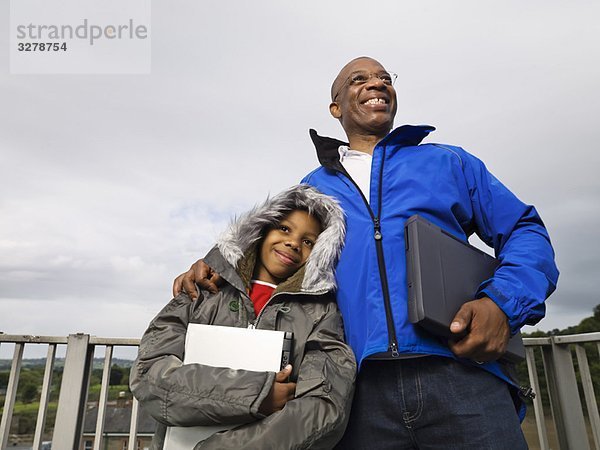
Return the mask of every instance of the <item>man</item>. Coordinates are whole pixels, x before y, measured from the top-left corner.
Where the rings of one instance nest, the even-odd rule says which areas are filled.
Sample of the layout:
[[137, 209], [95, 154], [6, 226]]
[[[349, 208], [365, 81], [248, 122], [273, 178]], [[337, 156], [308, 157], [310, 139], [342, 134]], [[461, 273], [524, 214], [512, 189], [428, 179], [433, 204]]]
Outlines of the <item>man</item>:
[[[341, 122], [349, 143], [322, 137], [311, 131], [321, 166], [302, 180], [339, 200], [347, 216], [347, 240], [337, 267], [337, 298], [344, 320], [346, 336], [360, 365], [350, 423], [338, 448], [375, 449], [441, 448], [474, 449], [527, 448], [514, 405], [523, 407], [518, 398], [518, 386], [508, 374], [508, 368], [497, 361], [504, 352], [509, 338], [525, 324], [534, 324], [544, 316], [544, 300], [554, 291], [558, 275], [549, 238], [536, 209], [521, 202], [489, 172], [479, 160], [459, 147], [420, 143], [435, 128], [426, 126], [403, 126], [391, 131], [397, 106], [392, 76], [374, 58], [360, 57], [344, 66], [332, 85], [330, 113]], [[457, 339], [444, 342], [408, 322], [404, 245], [404, 222], [414, 214], [420, 214], [465, 241], [474, 231], [494, 250], [501, 263], [494, 277], [482, 284], [474, 300], [463, 305], [450, 326]], [[216, 289], [212, 282], [217, 276], [197, 262], [184, 278], [178, 277], [173, 288], [178, 291], [183, 283], [191, 293], [195, 280], [208, 289]]]

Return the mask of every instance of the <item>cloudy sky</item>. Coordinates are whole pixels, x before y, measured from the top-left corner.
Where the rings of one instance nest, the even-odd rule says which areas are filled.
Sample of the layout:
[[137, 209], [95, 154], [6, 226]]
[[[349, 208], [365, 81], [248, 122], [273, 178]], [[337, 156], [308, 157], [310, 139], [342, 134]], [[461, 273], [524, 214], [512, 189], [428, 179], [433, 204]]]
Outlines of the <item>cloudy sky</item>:
[[[8, 60], [8, 33], [0, 33], [0, 331], [12, 334], [63, 335], [76, 332], [115, 337], [139, 337], [154, 314], [170, 299], [172, 279], [205, 253], [232, 215], [294, 183], [318, 164], [307, 131], [312, 126], [322, 134], [344, 137], [338, 123], [328, 115], [329, 85], [341, 66], [356, 55], [371, 55], [400, 76], [396, 83], [399, 105], [396, 123], [429, 124], [438, 127], [428, 140], [460, 145], [484, 160], [492, 172], [525, 201], [536, 205], [551, 233], [561, 274], [558, 291], [549, 299], [547, 317], [537, 327], [544, 330], [576, 324], [600, 302], [595, 284], [600, 267], [599, 134], [600, 100], [600, 3], [593, 1], [379, 1], [267, 1], [237, 2], [152, 0], [152, 69], [149, 75], [10, 75]], [[9, 3], [0, 3], [1, 29], [8, 29]]]

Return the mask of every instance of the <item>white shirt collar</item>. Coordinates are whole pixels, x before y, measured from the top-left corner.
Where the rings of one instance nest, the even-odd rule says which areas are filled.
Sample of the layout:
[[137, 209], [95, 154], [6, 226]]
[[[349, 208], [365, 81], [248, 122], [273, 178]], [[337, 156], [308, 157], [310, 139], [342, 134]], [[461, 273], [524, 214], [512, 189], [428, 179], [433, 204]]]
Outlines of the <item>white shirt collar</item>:
[[361, 159], [372, 160], [372, 155], [367, 153], [355, 150], [350, 149], [347, 145], [340, 145], [338, 149], [339, 159], [341, 163], [348, 159]]
[[267, 286], [272, 288], [275, 289], [277, 288], [277, 285], [263, 281], [259, 280], [251, 280], [250, 283], [253, 284], [257, 284]]

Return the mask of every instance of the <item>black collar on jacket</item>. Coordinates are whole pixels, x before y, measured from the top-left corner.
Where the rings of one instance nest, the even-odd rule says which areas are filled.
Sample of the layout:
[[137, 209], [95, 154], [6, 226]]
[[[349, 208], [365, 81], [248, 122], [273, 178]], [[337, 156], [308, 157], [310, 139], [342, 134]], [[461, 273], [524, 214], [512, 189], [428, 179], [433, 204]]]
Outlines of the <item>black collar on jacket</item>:
[[[316, 148], [319, 161], [322, 166], [326, 168], [340, 171], [346, 174], [346, 172], [339, 160], [339, 146], [344, 145], [348, 146], [348, 143], [332, 138], [321, 136], [314, 129], [310, 129], [309, 134]], [[379, 142], [378, 145], [384, 145], [389, 144], [402, 147], [417, 145], [431, 132], [435, 130], [435, 127], [427, 125], [420, 125], [416, 126], [410, 125], [404, 125], [395, 129]]]

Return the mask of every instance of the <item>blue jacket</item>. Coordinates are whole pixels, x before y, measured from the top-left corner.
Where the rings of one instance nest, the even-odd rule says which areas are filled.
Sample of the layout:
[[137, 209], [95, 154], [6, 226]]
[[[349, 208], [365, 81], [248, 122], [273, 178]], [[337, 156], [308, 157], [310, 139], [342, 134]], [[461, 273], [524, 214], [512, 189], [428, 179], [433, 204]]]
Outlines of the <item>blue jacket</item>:
[[[319, 136], [313, 129], [311, 133], [322, 166], [305, 177], [303, 181], [338, 199], [347, 216], [347, 239], [337, 267], [337, 300], [343, 315], [347, 339], [360, 363], [367, 357], [377, 354], [396, 355], [400, 353], [430, 354], [456, 358], [445, 343], [410, 323], [408, 317], [404, 238], [404, 222], [417, 213], [465, 241], [474, 231], [486, 243], [492, 247], [501, 263], [493, 278], [481, 286], [477, 297], [488, 296], [506, 313], [512, 333], [516, 333], [524, 324], [534, 324], [545, 315], [544, 300], [555, 290], [558, 274], [554, 261], [554, 253], [546, 230], [534, 207], [523, 203], [490, 173], [481, 161], [461, 148], [445, 145], [419, 143], [435, 128], [428, 126], [413, 126], [405, 125], [394, 130], [374, 147], [370, 189], [368, 203], [339, 161], [338, 147], [344, 142]], [[503, 378], [508, 379], [499, 363], [493, 362], [481, 366]], [[382, 239], [374, 238], [378, 231]]]

